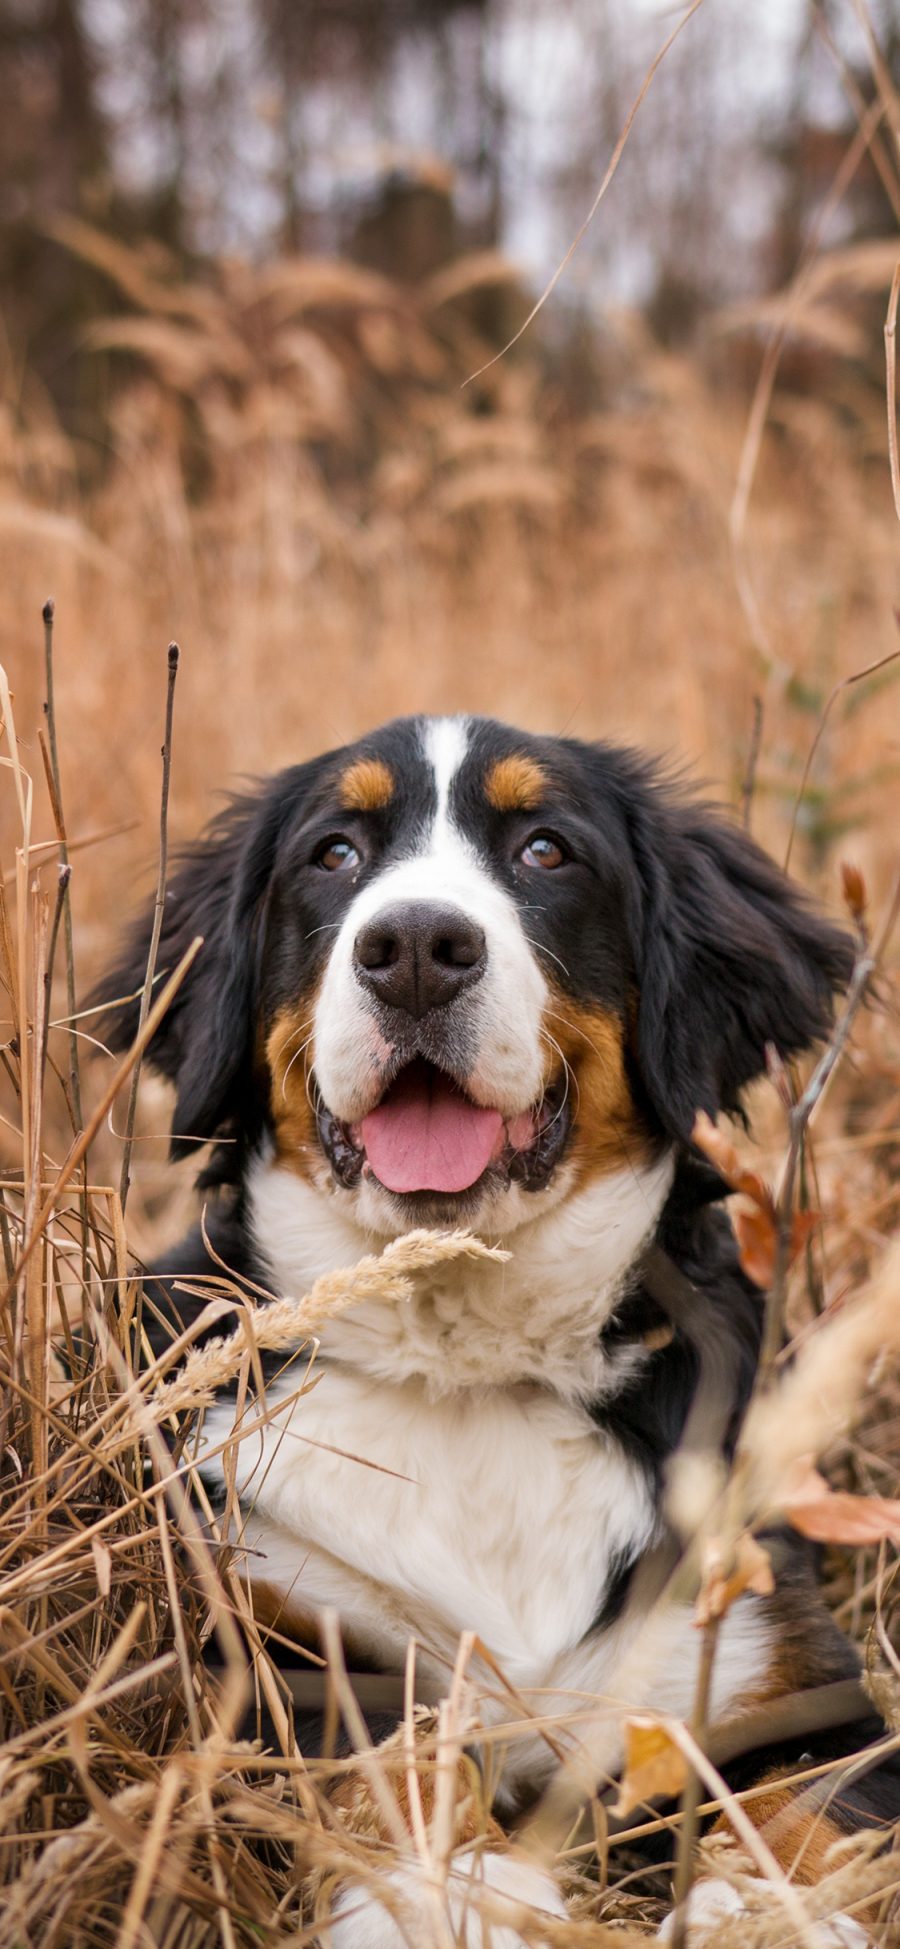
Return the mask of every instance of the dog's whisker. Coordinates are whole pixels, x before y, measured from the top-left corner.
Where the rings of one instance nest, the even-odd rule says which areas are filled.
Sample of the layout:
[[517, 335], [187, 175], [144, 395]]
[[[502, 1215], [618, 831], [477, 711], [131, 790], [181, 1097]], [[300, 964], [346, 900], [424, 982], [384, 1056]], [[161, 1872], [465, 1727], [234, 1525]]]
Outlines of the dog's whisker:
[[304, 936], [305, 941], [311, 940], [317, 935], [326, 931], [339, 932], [344, 922], [340, 921], [331, 923], [323, 923], [316, 927], [307, 930]]
[[546, 955], [557, 963], [566, 979], [571, 979], [570, 971], [560, 957], [542, 943], [535, 940], [523, 931], [524, 937], [528, 944], [534, 949], [536, 953]]
[[306, 1035], [311, 1028], [313, 1018], [309, 1018], [306, 1022], [296, 1025], [282, 1040], [270, 1060], [273, 1064], [277, 1064], [281, 1057], [298, 1035]]
[[[636, 1186], [643, 1191], [643, 1184], [640, 1166], [636, 1161], [629, 1141], [631, 1134], [625, 1119], [613, 1113], [610, 1118], [611, 1128], [615, 1131], [619, 1144], [620, 1155]], [[589, 1045], [595, 1054], [602, 1056], [603, 1052], [581, 1026], [572, 1022], [557, 1011], [546, 1009], [545, 1014], [561, 1024], [563, 1028], [571, 1033], [580, 1034]]]
[[282, 1081], [281, 1090], [282, 1096], [286, 1101], [286, 1089], [288, 1078], [295, 1063], [302, 1058], [314, 1039], [314, 1030], [295, 1052], [287, 1066]]
[[569, 1099], [570, 1085], [574, 1089], [576, 1112], [580, 1103], [580, 1092], [577, 1076], [559, 1044], [546, 1028], [542, 1026], [541, 1032], [542, 1038], [557, 1055], [563, 1067], [565, 1086], [563, 1098], [559, 1108], [546, 1127], [549, 1130], [562, 1116]]

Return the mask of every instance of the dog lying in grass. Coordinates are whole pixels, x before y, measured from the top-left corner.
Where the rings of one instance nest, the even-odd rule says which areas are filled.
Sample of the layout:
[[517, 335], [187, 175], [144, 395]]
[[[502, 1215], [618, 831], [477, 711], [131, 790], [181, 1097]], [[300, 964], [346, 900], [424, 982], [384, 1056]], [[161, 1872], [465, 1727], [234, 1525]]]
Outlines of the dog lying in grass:
[[[762, 1324], [761, 1293], [743, 1271], [721, 1201], [727, 1188], [691, 1142], [697, 1112], [735, 1112], [772, 1046], [785, 1060], [827, 1033], [853, 948], [741, 831], [668, 785], [649, 762], [621, 749], [526, 735], [485, 719], [402, 719], [236, 798], [183, 860], [167, 892], [159, 967], [170, 969], [198, 932], [206, 943], [152, 1042], [148, 1059], [175, 1085], [173, 1156], [204, 1140], [213, 1147], [201, 1183], [217, 1189], [205, 1238], [199, 1226], [158, 1268], [161, 1313], [184, 1324], [192, 1309], [173, 1285], [220, 1269], [276, 1295], [304, 1293], [316, 1278], [415, 1228], [467, 1229], [504, 1253], [436, 1264], [403, 1307], [369, 1299], [322, 1328], [315, 1387], [301, 1395], [281, 1356], [265, 1359], [267, 1424], [237, 1452], [243, 1543], [258, 1614], [302, 1645], [316, 1645], [322, 1612], [337, 1611], [348, 1657], [376, 1672], [402, 1672], [411, 1635], [432, 1696], [446, 1686], [462, 1632], [476, 1634], [471, 1671], [485, 1679], [484, 1724], [516, 1723], [492, 1775], [493, 1808], [505, 1820], [533, 1803], [560, 1764], [561, 1746], [526, 1721], [589, 1701], [615, 1700], [603, 1771], [619, 1768], [624, 1707], [689, 1718], [696, 1694], [700, 1640], [689, 1601], [657, 1571], [670, 1545], [665, 1479], [707, 1378], [705, 1441], [730, 1454], [755, 1377]], [[721, 1620], [708, 1702], [713, 1725], [787, 1694], [854, 1676], [857, 1659], [820, 1601], [802, 1544], [778, 1538], [774, 1590], [742, 1593]], [[900, 1816], [900, 1773], [886, 1762], [835, 1793], [832, 1779], [794, 1794], [790, 1767], [856, 1749], [879, 1728], [869, 1722], [783, 1744], [755, 1762], [778, 1783], [747, 1810], [796, 1884], [814, 1880], [834, 1837]], [[334, 1949], [379, 1949], [423, 1939], [425, 1909], [414, 1869], [396, 1865], [378, 1896], [346, 1884], [329, 1925]], [[541, 1940], [539, 1918], [566, 1915], [558, 1888], [547, 1872], [493, 1847], [477, 1873], [532, 1922], [494, 1922], [494, 1946]], [[235, 1402], [226, 1397], [206, 1416], [204, 1476], [222, 1499]], [[103, 989], [108, 1002], [141, 991], [151, 928], [145, 916]], [[469, 1946], [483, 1941], [468, 1891], [477, 1851], [464, 1847], [454, 1862], [449, 1917]], [[693, 1891], [690, 1937], [697, 1942], [740, 1902], [727, 1882], [707, 1879]], [[125, 1048], [136, 1030], [138, 1001], [109, 1008], [107, 1040]], [[692, 1295], [692, 1318], [669, 1307], [660, 1266]], [[837, 1918], [821, 1942], [865, 1942], [860, 1925]], [[652, 1609], [651, 1651], [638, 1650]]]

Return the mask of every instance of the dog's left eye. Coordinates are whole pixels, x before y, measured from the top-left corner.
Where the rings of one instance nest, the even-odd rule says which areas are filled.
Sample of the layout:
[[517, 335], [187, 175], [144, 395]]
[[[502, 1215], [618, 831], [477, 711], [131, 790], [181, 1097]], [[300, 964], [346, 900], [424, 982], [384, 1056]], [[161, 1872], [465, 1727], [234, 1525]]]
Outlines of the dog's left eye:
[[337, 836], [326, 841], [316, 854], [314, 864], [329, 872], [338, 872], [354, 868], [360, 864], [360, 856], [352, 842]]
[[537, 833], [532, 836], [520, 854], [521, 861], [527, 866], [552, 870], [562, 865], [568, 856], [560, 844], [552, 835], [545, 833]]

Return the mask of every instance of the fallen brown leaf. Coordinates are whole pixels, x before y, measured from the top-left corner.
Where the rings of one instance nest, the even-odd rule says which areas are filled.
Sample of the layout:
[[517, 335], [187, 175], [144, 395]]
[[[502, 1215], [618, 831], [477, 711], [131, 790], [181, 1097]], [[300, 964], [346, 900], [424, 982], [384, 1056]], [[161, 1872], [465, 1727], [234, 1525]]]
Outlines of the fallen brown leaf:
[[774, 1280], [778, 1238], [777, 1228], [771, 1213], [757, 1207], [736, 1212], [733, 1219], [741, 1264], [748, 1277], [764, 1290], [769, 1288]]
[[846, 861], [841, 864], [842, 889], [844, 901], [853, 919], [859, 924], [864, 918], [867, 902], [865, 881], [861, 871], [856, 865]]
[[742, 1193], [763, 1211], [770, 1215], [774, 1224], [776, 1216], [774, 1200], [771, 1189], [761, 1177], [743, 1166], [733, 1142], [722, 1133], [705, 1111], [697, 1111], [692, 1132], [692, 1139], [734, 1191]]
[[656, 1796], [674, 1798], [681, 1794], [687, 1775], [687, 1765], [683, 1754], [664, 1726], [655, 1719], [644, 1715], [636, 1715], [624, 1721], [625, 1761], [615, 1813], [621, 1818], [640, 1805], [653, 1800]]
[[811, 1540], [851, 1545], [861, 1545], [887, 1539], [900, 1545], [900, 1501], [876, 1496], [855, 1496], [849, 1493], [833, 1492], [818, 1499], [787, 1505], [784, 1512], [792, 1527]]
[[811, 1540], [828, 1543], [859, 1545], [887, 1540], [900, 1544], [900, 1500], [876, 1496], [858, 1496], [848, 1492], [832, 1491], [826, 1481], [807, 1459], [797, 1464], [793, 1474], [793, 1485], [780, 1501], [780, 1507], [792, 1527]]
[[[756, 1204], [752, 1209], [734, 1213], [734, 1226], [738, 1241], [741, 1263], [746, 1273], [763, 1289], [770, 1289], [775, 1277], [778, 1243], [778, 1228], [774, 1210]], [[812, 1209], [795, 1212], [792, 1220], [789, 1262], [793, 1263], [803, 1249], [820, 1219], [820, 1214]]]

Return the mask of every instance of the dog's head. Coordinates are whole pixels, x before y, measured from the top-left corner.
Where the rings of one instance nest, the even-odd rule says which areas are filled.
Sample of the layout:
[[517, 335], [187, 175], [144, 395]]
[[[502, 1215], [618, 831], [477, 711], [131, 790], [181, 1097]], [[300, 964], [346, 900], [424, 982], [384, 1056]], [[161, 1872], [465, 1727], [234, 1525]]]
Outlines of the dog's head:
[[[822, 919], [749, 838], [705, 807], [689, 803], [630, 752], [522, 734], [486, 719], [402, 719], [350, 747], [281, 773], [257, 793], [236, 800], [183, 861], [168, 890], [158, 968], [170, 971], [196, 933], [206, 942], [151, 1045], [148, 1059], [176, 1085], [173, 1152], [181, 1155], [193, 1141], [230, 1139], [220, 1156], [239, 1168], [249, 1151], [273, 1143], [281, 1164], [343, 1200], [363, 1226], [385, 1233], [422, 1223], [469, 1223], [500, 1234], [589, 1180], [653, 1157], [669, 1142], [689, 1140], [696, 1110], [735, 1109], [745, 1086], [764, 1069], [767, 1042], [787, 1057], [824, 1033], [853, 958], [848, 937]], [[141, 990], [150, 934], [149, 914], [102, 992], [109, 1001]], [[107, 1039], [123, 1049], [135, 1034], [139, 1001], [132, 999], [108, 1013]]]

